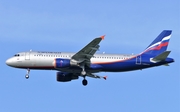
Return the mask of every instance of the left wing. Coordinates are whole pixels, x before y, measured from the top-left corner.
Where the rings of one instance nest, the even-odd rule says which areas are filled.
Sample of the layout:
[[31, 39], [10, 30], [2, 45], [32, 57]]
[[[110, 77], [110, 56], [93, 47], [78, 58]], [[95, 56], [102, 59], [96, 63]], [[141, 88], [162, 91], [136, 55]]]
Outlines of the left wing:
[[102, 40], [104, 39], [105, 35], [97, 38], [96, 38], [93, 40], [87, 45], [82, 49], [74, 55], [72, 56], [72, 60], [73, 59], [79, 62], [79, 63], [83, 63], [85, 65], [90, 66], [90, 60], [93, 56], [95, 53], [99, 48], [100, 47], [99, 44], [101, 41]]

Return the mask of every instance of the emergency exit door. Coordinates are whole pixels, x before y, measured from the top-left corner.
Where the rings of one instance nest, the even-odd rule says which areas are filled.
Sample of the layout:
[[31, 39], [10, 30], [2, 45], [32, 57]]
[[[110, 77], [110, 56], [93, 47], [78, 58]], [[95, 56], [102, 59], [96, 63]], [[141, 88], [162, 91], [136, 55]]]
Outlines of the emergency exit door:
[[25, 60], [30, 60], [30, 52], [26, 52], [25, 55]]

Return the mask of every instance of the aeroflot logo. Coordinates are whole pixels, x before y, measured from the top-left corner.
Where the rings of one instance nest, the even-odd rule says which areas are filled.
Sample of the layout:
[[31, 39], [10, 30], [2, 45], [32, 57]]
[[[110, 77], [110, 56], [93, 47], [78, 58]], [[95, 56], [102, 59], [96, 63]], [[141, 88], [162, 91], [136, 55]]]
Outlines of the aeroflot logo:
[[54, 60], [53, 64], [55, 68], [60, 68], [69, 67], [70, 65], [70, 60], [66, 59], [62, 59], [58, 58]]
[[63, 61], [62, 59], [60, 62], [60, 66], [62, 67]]

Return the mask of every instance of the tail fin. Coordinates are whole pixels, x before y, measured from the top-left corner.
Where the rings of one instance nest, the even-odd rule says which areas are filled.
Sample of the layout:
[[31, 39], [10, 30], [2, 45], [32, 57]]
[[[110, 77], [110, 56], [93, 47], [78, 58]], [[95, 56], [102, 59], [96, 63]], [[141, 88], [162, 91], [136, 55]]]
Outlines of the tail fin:
[[147, 47], [143, 53], [140, 54], [150, 54], [156, 56], [164, 52], [165, 50], [166, 52], [167, 46], [168, 46], [172, 31], [170, 30], [166, 30], [162, 31], [156, 39]]

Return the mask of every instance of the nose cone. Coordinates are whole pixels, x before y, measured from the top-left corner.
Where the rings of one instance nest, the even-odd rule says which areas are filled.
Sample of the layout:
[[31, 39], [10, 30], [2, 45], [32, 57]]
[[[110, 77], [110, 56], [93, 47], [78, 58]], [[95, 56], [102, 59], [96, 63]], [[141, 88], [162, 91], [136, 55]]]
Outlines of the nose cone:
[[10, 57], [10, 59], [6, 60], [6, 64], [9, 66], [12, 66], [13, 61]]
[[10, 65], [11, 61], [9, 58], [7, 61], [6, 59], [6, 64], [9, 65]]

